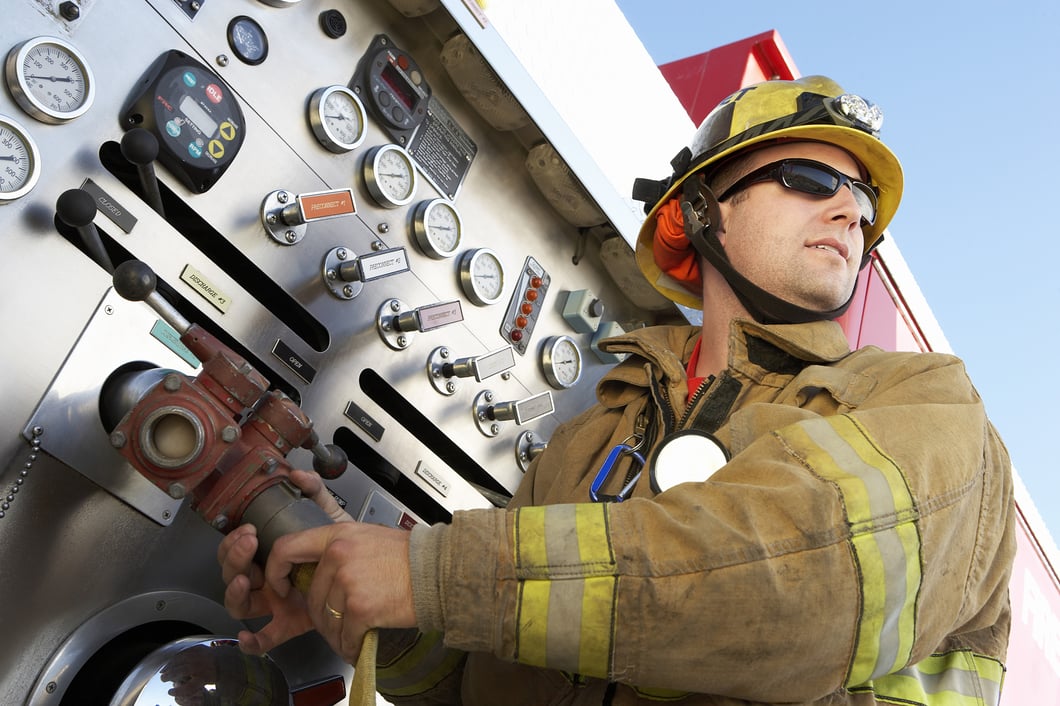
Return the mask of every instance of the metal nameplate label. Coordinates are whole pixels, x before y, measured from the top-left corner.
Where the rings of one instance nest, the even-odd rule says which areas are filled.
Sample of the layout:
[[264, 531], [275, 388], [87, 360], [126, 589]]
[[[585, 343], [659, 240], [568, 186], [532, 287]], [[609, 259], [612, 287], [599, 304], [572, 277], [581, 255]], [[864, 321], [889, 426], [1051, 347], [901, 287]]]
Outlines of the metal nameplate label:
[[431, 487], [444, 497], [449, 495], [451, 488], [450, 483], [443, 479], [439, 474], [428, 467], [420, 460], [415, 470], [415, 474], [422, 479]]
[[410, 268], [405, 248], [399, 247], [374, 253], [366, 254], [359, 257], [357, 261], [361, 274], [361, 281], [366, 282], [407, 271]]
[[349, 188], [331, 191], [300, 194], [297, 198], [305, 222], [350, 215], [356, 213], [353, 191]]
[[312, 383], [318, 371], [281, 340], [277, 340], [273, 347], [272, 351], [273, 355], [277, 358], [301, 379], [308, 384]]
[[424, 332], [439, 328], [450, 324], [464, 321], [460, 301], [456, 301], [440, 303], [421, 307], [417, 310], [420, 330]]
[[551, 413], [555, 410], [552, 397], [550, 390], [520, 401], [515, 406], [515, 414], [516, 422], [521, 424]]
[[384, 433], [385, 429], [377, 420], [366, 412], [351, 400], [347, 405], [344, 411], [344, 415], [353, 422], [376, 441], [380, 441]]
[[474, 362], [475, 379], [480, 382], [492, 376], [513, 368], [516, 362], [514, 356], [513, 350], [511, 346], [505, 346], [505, 347], [478, 357]]
[[190, 286], [222, 313], [227, 313], [232, 299], [212, 283], [199, 271], [191, 265], [186, 265], [180, 275], [180, 279]]
[[191, 366], [197, 369], [201, 363], [188, 347], [180, 340], [180, 336], [176, 330], [166, 322], [161, 320], [157, 320], [152, 327], [150, 332], [153, 337], [159, 341]]
[[82, 190], [86, 191], [94, 200], [98, 210], [113, 222], [126, 233], [130, 233], [137, 222], [136, 218], [130, 213], [115, 199], [90, 179], [86, 179], [81, 186]]

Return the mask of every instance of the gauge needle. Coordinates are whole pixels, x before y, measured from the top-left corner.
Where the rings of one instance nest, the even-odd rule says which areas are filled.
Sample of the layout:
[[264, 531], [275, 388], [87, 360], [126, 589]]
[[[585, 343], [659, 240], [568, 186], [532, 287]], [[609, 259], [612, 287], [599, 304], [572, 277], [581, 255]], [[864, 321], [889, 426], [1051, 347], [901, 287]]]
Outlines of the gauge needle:
[[384, 177], [399, 178], [403, 178], [407, 175], [403, 174], [397, 173], [382, 173], [379, 175]]
[[3, 155], [5, 156], [0, 156], [0, 160], [16, 162], [20, 161], [18, 157], [14, 155]]
[[74, 80], [69, 77], [45, 76], [27, 75], [27, 78], [32, 79], [44, 80], [48, 80], [54, 82], [71, 82]]
[[348, 122], [351, 119], [347, 116], [343, 115], [325, 115], [325, 118], [335, 120], [340, 120]]

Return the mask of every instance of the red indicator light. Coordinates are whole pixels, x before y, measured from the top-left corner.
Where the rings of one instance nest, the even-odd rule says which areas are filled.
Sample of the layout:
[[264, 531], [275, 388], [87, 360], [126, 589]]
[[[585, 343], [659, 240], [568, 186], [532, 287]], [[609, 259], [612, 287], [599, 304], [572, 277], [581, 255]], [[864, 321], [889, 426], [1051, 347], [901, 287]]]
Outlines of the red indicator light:
[[525, 315], [530, 315], [533, 311], [533, 304], [524, 301], [521, 305], [520, 310]]
[[523, 339], [524, 333], [521, 329], [515, 329], [510, 332], [510, 337], [512, 341], [518, 343]]
[[530, 280], [530, 286], [535, 289], [540, 288], [543, 283], [541, 276], [533, 276]]
[[525, 296], [526, 300], [532, 302], [537, 300], [539, 295], [538, 291], [534, 289], [530, 289], [526, 291]]

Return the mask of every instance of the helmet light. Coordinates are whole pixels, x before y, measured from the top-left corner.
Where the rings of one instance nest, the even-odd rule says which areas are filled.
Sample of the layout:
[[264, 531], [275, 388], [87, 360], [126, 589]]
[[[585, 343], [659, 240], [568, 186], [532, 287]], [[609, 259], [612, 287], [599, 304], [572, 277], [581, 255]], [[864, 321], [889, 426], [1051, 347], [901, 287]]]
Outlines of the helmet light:
[[842, 94], [825, 102], [832, 113], [842, 120], [849, 122], [851, 126], [876, 135], [882, 127], [883, 117], [882, 109], [877, 105], [859, 96], [852, 94]]

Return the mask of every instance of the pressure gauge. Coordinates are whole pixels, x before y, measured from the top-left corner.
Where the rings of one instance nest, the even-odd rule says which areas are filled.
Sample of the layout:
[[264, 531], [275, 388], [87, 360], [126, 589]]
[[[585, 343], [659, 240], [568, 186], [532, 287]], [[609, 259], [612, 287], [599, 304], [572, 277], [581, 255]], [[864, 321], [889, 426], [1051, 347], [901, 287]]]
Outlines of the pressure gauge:
[[229, 45], [239, 60], [249, 65], [256, 66], [265, 61], [269, 52], [269, 44], [267, 35], [259, 23], [251, 17], [240, 15], [231, 19], [227, 28], [227, 37]]
[[365, 110], [359, 98], [345, 86], [335, 85], [318, 89], [310, 98], [308, 109], [308, 118], [312, 131], [320, 143], [331, 152], [342, 153], [353, 150], [363, 142], [367, 133], [366, 126], [367, 122]]
[[501, 299], [504, 285], [504, 275], [503, 268], [499, 259], [493, 251], [487, 248], [479, 248], [466, 252], [461, 258], [459, 268], [461, 286], [468, 297], [475, 304], [484, 306], [496, 303]]
[[550, 337], [544, 341], [541, 351], [541, 366], [546, 378], [551, 386], [557, 389], [566, 389], [574, 386], [580, 378], [582, 370], [582, 360], [580, 351], [576, 343], [571, 337], [564, 335]]
[[85, 58], [68, 42], [54, 37], [40, 36], [18, 44], [9, 51], [5, 65], [5, 78], [11, 94], [22, 109], [32, 117], [43, 122], [54, 124], [64, 123], [82, 115], [92, 106], [95, 90], [93, 75]]
[[460, 218], [453, 204], [445, 199], [435, 199], [418, 204], [413, 217], [413, 232], [417, 243], [426, 255], [435, 259], [444, 259], [454, 255], [460, 243], [462, 234]]
[[411, 156], [402, 148], [395, 144], [388, 144], [374, 148], [366, 155], [363, 166], [365, 183], [370, 194], [381, 207], [388, 208], [395, 208], [406, 205], [414, 199], [417, 184], [415, 167]]
[[29, 193], [37, 182], [40, 172], [40, 157], [38, 149], [28, 132], [19, 123], [0, 114], [0, 204], [13, 201]]

